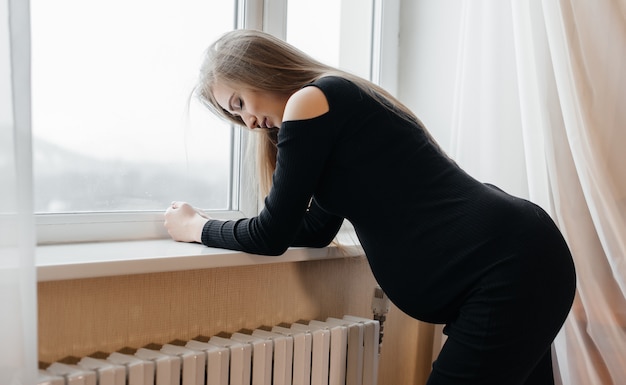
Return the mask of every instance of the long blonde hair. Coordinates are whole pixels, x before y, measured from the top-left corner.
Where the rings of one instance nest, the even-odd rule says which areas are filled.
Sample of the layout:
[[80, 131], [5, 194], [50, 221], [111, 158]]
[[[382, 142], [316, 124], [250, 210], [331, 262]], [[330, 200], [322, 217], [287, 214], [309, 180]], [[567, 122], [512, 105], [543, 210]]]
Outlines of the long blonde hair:
[[[218, 82], [234, 88], [238, 87], [252, 90], [273, 92], [290, 95], [306, 85], [325, 76], [333, 75], [342, 77], [354, 83], [365, 92], [373, 97], [387, 109], [400, 116], [423, 127], [418, 118], [405, 106], [385, 90], [371, 82], [349, 73], [321, 63], [289, 44], [269, 34], [260, 31], [243, 29], [228, 32], [213, 43], [208, 49], [200, 69], [200, 78], [194, 90], [195, 95], [210, 109], [216, 114], [240, 126], [246, 127], [241, 117], [230, 114], [219, 105], [213, 94], [213, 87]], [[256, 128], [253, 132], [261, 132], [257, 149], [259, 180], [261, 190], [265, 195], [269, 192], [276, 163], [278, 128], [266, 129]]]

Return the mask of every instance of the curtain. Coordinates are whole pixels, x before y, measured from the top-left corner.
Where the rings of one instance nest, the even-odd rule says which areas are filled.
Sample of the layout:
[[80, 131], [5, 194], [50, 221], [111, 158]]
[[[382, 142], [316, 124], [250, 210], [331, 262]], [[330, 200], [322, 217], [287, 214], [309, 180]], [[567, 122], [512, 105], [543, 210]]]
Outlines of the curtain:
[[32, 197], [30, 135], [30, 86], [28, 1], [12, 0], [0, 0], [0, 342], [0, 385], [35, 385], [37, 373], [37, 352], [36, 277], [34, 258], [35, 233], [32, 217]]
[[544, 207], [557, 222], [572, 250], [578, 277], [577, 294], [573, 308], [553, 347], [556, 381], [567, 385], [626, 384], [626, 169], [626, 0], [556, 0], [534, 1], [468, 0], [463, 3], [462, 20], [456, 78], [451, 153], [458, 162], [481, 180], [493, 182]]

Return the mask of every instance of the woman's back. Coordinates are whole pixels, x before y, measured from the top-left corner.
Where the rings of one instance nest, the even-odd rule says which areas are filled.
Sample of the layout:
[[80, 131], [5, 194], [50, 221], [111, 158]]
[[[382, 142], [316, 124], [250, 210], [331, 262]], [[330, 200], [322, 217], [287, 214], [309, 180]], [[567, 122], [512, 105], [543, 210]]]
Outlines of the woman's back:
[[[450, 160], [418, 125], [394, 115], [347, 80], [335, 77], [325, 77], [312, 84], [324, 91], [331, 111], [314, 119], [285, 122], [279, 133], [279, 159], [275, 176], [275, 189], [282, 189], [281, 183], [310, 185], [316, 202], [329, 213], [347, 218], [354, 226], [376, 277], [392, 300], [406, 312], [420, 319], [442, 321], [467, 293], [467, 289], [502, 258], [515, 251], [517, 232], [534, 230], [538, 226], [534, 222], [538, 217], [536, 206], [524, 200], [512, 197], [494, 187], [476, 181]], [[270, 207], [281, 207], [281, 201], [270, 202]], [[304, 147], [316, 149], [305, 155]], [[411, 298], [403, 298], [409, 292]]]

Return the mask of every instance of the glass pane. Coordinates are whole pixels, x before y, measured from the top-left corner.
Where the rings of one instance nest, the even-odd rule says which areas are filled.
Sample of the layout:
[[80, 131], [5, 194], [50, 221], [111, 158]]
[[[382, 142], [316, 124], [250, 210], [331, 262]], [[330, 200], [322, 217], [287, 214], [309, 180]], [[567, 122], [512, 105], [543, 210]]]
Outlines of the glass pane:
[[204, 49], [221, 34], [234, 27], [234, 0], [31, 0], [32, 49], [33, 139], [35, 192], [35, 211], [49, 213], [107, 211], [163, 210], [173, 200], [185, 200], [205, 209], [230, 209], [231, 128], [218, 120], [193, 100], [188, 106], [188, 99], [196, 80]]
[[315, 1], [303, 0], [288, 0], [287, 41], [317, 59], [325, 63], [353, 73], [367, 79], [371, 79], [372, 26], [373, 18], [373, 0], [319, 0]]

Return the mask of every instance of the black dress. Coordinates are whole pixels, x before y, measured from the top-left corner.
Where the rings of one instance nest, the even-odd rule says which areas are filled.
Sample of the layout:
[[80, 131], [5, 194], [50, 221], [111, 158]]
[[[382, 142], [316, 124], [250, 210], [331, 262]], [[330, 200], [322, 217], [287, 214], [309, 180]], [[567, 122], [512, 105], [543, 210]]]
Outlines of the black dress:
[[[570, 253], [558, 229], [545, 211], [530, 202], [510, 195], [493, 186], [479, 182], [465, 172], [433, 143], [420, 125], [406, 120], [390, 112], [352, 83], [339, 77], [325, 77], [309, 85], [320, 88], [328, 100], [329, 112], [312, 119], [284, 122], [279, 131], [277, 164], [272, 188], [258, 217], [230, 221], [210, 220], [204, 228], [202, 238], [204, 245], [266, 255], [280, 255], [290, 246], [324, 247], [330, 243], [345, 217], [353, 224], [376, 279], [394, 304], [410, 316], [428, 322], [447, 324], [446, 331], [450, 339], [474, 346], [467, 354], [489, 356], [488, 361], [503, 353], [483, 346], [490, 331], [506, 329], [508, 334], [492, 337], [529, 339], [526, 333], [510, 335], [522, 327], [536, 327], [536, 316], [529, 317], [528, 312], [548, 311], [542, 317], [549, 325], [527, 354], [537, 359], [523, 366], [525, 377], [545, 353], [571, 306], [575, 285], [575, 275]], [[444, 367], [443, 352], [434, 371], [450, 372]], [[493, 315], [516, 318], [516, 327]], [[484, 370], [472, 366], [471, 373]]]

